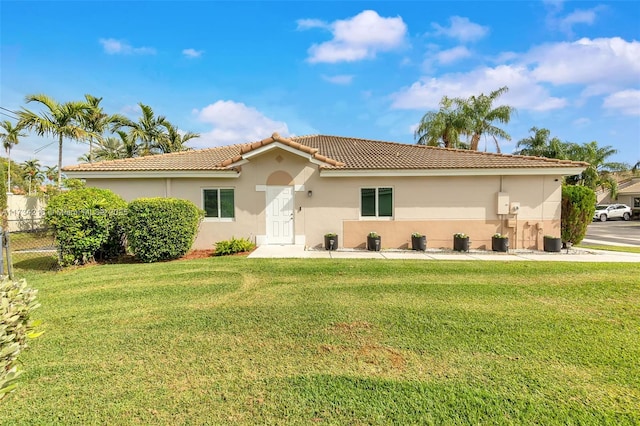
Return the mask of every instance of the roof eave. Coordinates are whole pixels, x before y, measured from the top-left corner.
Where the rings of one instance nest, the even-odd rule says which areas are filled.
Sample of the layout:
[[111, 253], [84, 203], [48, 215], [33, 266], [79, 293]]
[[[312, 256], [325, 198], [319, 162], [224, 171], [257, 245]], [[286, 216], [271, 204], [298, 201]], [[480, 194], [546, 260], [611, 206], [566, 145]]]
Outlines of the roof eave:
[[515, 176], [541, 175], [560, 176], [571, 176], [579, 174], [584, 171], [584, 167], [531, 167], [527, 168], [462, 168], [440, 169], [325, 169], [321, 169], [320, 174], [321, 177], [410, 177], [433, 176], [506, 176], [510, 175]]
[[87, 179], [112, 179], [135, 178], [238, 178], [241, 173], [237, 170], [155, 170], [151, 171], [147, 170], [131, 171], [103, 171], [64, 171], [65, 175], [70, 178]]

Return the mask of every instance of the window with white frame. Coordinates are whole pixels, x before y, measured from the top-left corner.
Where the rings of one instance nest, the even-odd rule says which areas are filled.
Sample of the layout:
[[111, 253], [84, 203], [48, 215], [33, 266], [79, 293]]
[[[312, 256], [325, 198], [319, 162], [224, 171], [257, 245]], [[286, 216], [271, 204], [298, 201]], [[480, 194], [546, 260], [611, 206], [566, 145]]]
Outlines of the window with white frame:
[[393, 217], [393, 189], [389, 187], [376, 187], [374, 188], [361, 188], [361, 217]]
[[222, 188], [210, 188], [206, 189], [203, 189], [203, 208], [205, 212], [205, 218], [226, 219], [233, 219], [235, 216], [234, 189]]

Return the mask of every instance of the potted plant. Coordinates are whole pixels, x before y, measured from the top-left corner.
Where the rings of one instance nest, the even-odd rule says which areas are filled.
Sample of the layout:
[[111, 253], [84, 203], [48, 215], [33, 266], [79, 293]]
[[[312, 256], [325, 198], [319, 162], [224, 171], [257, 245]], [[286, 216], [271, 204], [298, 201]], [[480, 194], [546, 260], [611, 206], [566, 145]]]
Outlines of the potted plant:
[[454, 251], [463, 251], [468, 252], [469, 250], [469, 236], [463, 233], [456, 233], [455, 235], [454, 233], [453, 243], [453, 247]]
[[556, 237], [548, 235], [545, 235], [543, 239], [544, 241], [544, 251], [547, 252], [560, 252], [562, 248], [562, 240], [560, 237]]
[[335, 233], [328, 233], [324, 235], [324, 240], [325, 250], [335, 251], [338, 247], [338, 235]]
[[509, 247], [509, 238], [505, 235], [498, 233], [497, 233], [492, 236], [492, 250], [498, 252], [507, 252]]
[[411, 236], [412, 245], [412, 249], [418, 251], [426, 251], [426, 236], [417, 232], [414, 232]]
[[377, 232], [373, 231], [368, 234], [367, 239], [367, 249], [370, 251], [380, 251], [381, 247], [381, 238], [380, 236]]

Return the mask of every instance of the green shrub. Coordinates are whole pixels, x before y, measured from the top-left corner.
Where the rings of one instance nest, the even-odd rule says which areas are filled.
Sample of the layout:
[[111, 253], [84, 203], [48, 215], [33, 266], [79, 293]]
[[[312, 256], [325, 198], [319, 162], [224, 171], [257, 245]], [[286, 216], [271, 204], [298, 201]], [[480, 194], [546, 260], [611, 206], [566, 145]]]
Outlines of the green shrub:
[[127, 204], [122, 198], [109, 190], [96, 188], [81, 188], [62, 193], [51, 198], [45, 210], [45, 221], [52, 227], [59, 252], [59, 261], [62, 266], [87, 263], [96, 259], [106, 259], [116, 257], [124, 252], [124, 221]]
[[200, 221], [204, 213], [190, 201], [172, 198], [141, 198], [129, 203], [127, 222], [127, 240], [130, 248], [138, 259], [144, 262], [152, 262], [173, 259], [180, 257], [187, 253], [194, 241]]
[[27, 339], [36, 337], [41, 334], [33, 331], [38, 324], [30, 319], [31, 312], [39, 306], [36, 300], [37, 290], [28, 288], [25, 280], [15, 281], [5, 278], [0, 283], [0, 400], [16, 387], [16, 381], [21, 373], [17, 367], [16, 362], [19, 355], [27, 346]]
[[215, 251], [214, 255], [217, 256], [231, 255], [233, 254], [251, 251], [255, 248], [255, 244], [249, 240], [244, 238], [237, 239], [233, 236], [232, 239], [218, 242], [215, 243]]
[[591, 223], [595, 211], [596, 199], [594, 191], [588, 187], [582, 186], [565, 185], [562, 189], [561, 218], [561, 233], [562, 241], [566, 243], [579, 244], [585, 236], [588, 225]]

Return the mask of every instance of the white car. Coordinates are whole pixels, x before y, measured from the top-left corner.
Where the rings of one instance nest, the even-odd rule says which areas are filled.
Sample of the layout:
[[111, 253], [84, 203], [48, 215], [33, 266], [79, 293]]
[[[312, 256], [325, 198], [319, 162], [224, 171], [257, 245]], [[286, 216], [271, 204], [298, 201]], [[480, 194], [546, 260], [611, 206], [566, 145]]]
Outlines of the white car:
[[605, 204], [601, 205], [597, 205], [593, 218], [595, 220], [599, 220], [603, 222], [607, 221], [609, 219], [618, 218], [622, 219], [626, 221], [630, 220], [632, 213], [632, 209], [628, 206], [624, 204]]

